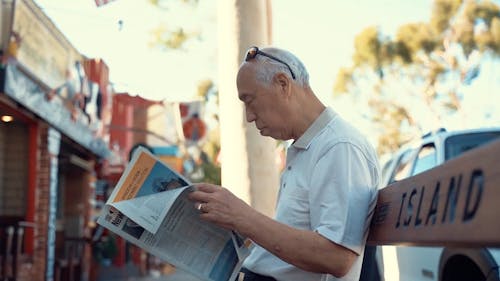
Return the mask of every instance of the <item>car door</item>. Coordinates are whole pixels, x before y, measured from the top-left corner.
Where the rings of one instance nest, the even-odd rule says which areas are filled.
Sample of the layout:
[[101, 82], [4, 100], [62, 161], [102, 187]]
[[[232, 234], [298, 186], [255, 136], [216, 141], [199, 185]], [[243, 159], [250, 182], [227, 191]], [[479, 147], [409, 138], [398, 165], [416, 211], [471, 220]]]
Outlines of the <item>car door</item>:
[[[438, 247], [415, 247], [403, 246], [401, 247], [396, 247], [397, 258], [399, 266], [400, 276], [400, 280], [426, 280], [426, 281], [438, 279], [439, 262], [442, 248]], [[407, 177], [421, 173], [434, 167], [438, 164], [438, 154], [439, 152], [434, 142], [428, 142], [421, 146], [410, 164], [411, 167]]]

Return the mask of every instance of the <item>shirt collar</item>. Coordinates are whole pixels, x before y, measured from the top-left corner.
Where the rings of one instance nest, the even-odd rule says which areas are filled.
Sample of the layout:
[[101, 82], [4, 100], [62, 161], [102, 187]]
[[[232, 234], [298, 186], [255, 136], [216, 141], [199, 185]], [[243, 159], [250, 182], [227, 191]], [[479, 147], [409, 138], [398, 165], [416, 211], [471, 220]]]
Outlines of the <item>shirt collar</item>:
[[313, 139], [319, 132], [325, 128], [330, 121], [334, 119], [337, 115], [331, 108], [327, 107], [324, 110], [309, 127], [304, 133], [304, 134], [297, 139], [292, 145], [296, 148], [301, 149], [307, 149]]

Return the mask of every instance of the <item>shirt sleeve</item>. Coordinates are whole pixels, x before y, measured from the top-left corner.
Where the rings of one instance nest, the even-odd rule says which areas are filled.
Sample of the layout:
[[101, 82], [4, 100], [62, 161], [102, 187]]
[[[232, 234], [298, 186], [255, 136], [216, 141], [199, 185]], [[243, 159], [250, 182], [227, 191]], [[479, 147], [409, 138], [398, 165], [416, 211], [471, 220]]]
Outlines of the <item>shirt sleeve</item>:
[[311, 224], [312, 229], [331, 241], [350, 249], [359, 255], [365, 245], [366, 237], [366, 231], [370, 221], [370, 206], [376, 198], [372, 194], [377, 191], [372, 175], [373, 165], [368, 161], [360, 148], [353, 144], [346, 142], [341, 142], [331, 146], [320, 158], [314, 167], [310, 181], [310, 191], [309, 196]]

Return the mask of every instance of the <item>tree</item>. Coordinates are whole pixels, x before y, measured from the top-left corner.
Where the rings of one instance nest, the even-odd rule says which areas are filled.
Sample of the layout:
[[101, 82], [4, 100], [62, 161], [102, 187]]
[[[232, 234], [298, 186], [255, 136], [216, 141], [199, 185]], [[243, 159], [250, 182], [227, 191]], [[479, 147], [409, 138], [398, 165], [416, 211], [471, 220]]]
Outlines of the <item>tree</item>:
[[221, 183], [221, 168], [217, 158], [219, 154], [221, 146], [220, 145], [220, 132], [218, 124], [219, 120], [218, 107], [218, 91], [213, 81], [209, 79], [198, 82], [198, 91], [197, 96], [204, 100], [206, 107], [212, 108], [208, 112], [209, 116], [206, 117], [214, 122], [217, 122], [217, 125], [210, 129], [207, 135], [206, 140], [202, 147], [202, 155], [201, 168], [203, 169], [204, 175], [203, 181], [220, 185]]
[[[183, 121], [184, 135], [189, 141], [179, 144], [185, 149], [182, 149], [183, 153], [184, 163], [187, 164], [185, 171], [185, 175], [193, 182], [206, 182], [221, 185], [221, 169], [219, 161], [219, 155], [221, 147], [220, 142], [218, 95], [218, 91], [213, 81], [209, 79], [205, 79], [198, 82], [195, 100], [201, 102], [201, 108], [196, 114], [191, 116], [187, 121]], [[187, 128], [187, 124], [193, 124], [192, 121], [196, 121], [201, 126], [203, 126], [203, 131], [197, 139], [189, 136]], [[190, 110], [186, 108], [186, 112]]]
[[500, 7], [492, 1], [450, 0], [434, 0], [430, 22], [409, 23], [400, 26], [394, 37], [385, 36], [377, 27], [368, 27], [357, 35], [354, 42], [353, 66], [343, 68], [338, 72], [334, 87], [334, 95], [349, 94], [358, 98], [363, 96], [370, 105], [370, 112], [366, 115], [379, 127], [378, 148], [380, 153], [391, 152], [410, 139], [415, 137], [436, 126], [440, 126], [450, 116], [467, 120], [466, 113], [462, 110], [463, 88], [479, 76], [482, 58], [498, 58], [500, 54]]
[[[194, 160], [194, 170], [192, 174], [191, 180], [212, 183], [221, 185], [221, 168], [217, 161], [217, 157], [220, 150], [220, 139], [218, 127], [214, 128], [210, 128], [202, 142], [197, 141], [194, 145], [196, 146], [195, 153], [186, 152], [186, 157]], [[185, 27], [172, 27], [166, 24], [162, 24], [151, 31], [151, 45], [165, 50], [174, 50], [183, 49], [187, 42], [194, 38], [199, 38], [200, 32], [196, 31], [187, 32]], [[213, 81], [209, 79], [199, 81], [197, 89], [196, 99], [201, 99], [205, 104], [205, 108], [209, 104], [211, 104], [214, 99], [217, 106], [218, 102], [218, 92]], [[167, 12], [171, 12], [179, 8], [179, 5], [189, 6], [190, 5], [197, 9], [198, 0], [147, 0], [154, 6]], [[218, 122], [218, 112], [216, 108], [215, 111], [210, 111], [211, 116], [208, 117]], [[199, 116], [205, 121], [206, 116]]]
[[[168, 26], [170, 25], [162, 24], [151, 31], [151, 37], [150, 46], [162, 48], [166, 50], [176, 49], [180, 49], [191, 39], [196, 38], [200, 35], [198, 31], [186, 31], [184, 27]], [[176, 4], [189, 5], [197, 5], [198, 0], [178, 0], [174, 1], [170, 0], [148, 0], [151, 4], [158, 8], [168, 12], [176, 8], [171, 7]]]

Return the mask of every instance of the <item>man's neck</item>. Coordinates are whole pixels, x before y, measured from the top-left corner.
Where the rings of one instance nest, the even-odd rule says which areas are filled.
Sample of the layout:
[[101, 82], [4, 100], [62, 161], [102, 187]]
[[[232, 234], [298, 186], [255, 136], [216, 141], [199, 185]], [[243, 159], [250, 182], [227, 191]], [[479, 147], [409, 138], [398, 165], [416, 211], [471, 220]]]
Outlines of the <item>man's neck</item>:
[[297, 107], [296, 124], [295, 140], [301, 137], [305, 132], [326, 108], [311, 90], [309, 90], [298, 96], [297, 103]]

